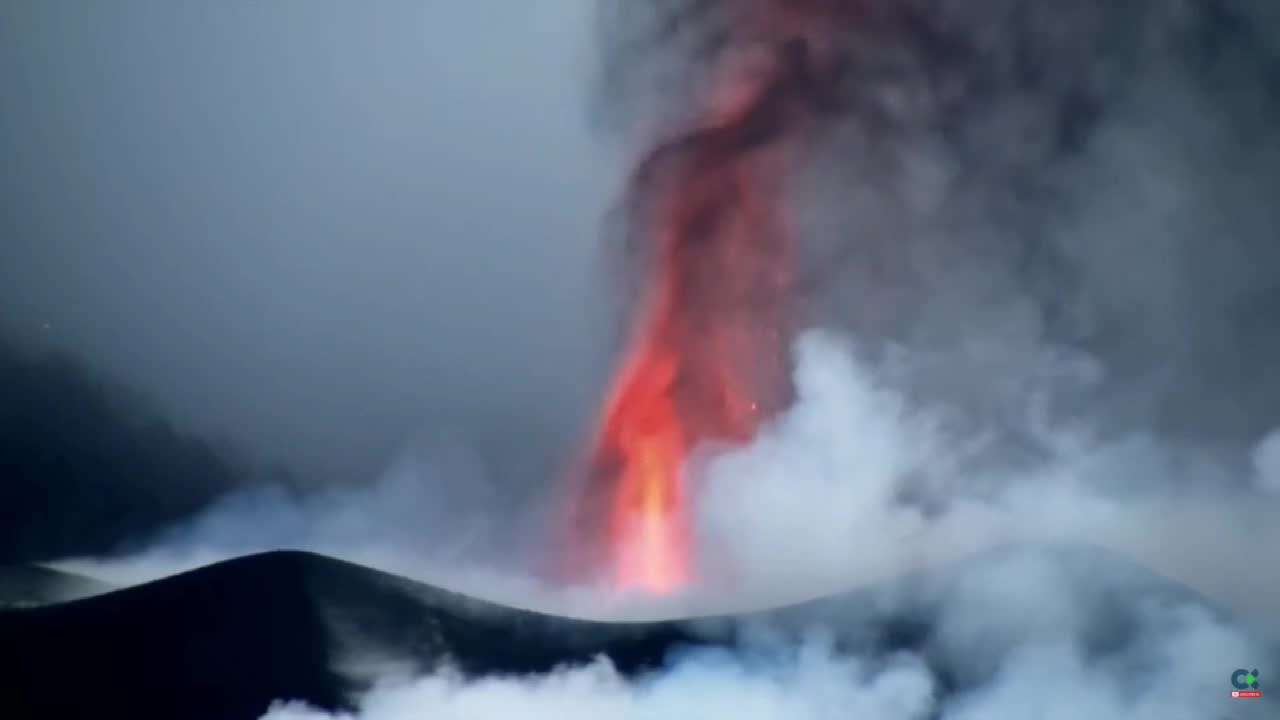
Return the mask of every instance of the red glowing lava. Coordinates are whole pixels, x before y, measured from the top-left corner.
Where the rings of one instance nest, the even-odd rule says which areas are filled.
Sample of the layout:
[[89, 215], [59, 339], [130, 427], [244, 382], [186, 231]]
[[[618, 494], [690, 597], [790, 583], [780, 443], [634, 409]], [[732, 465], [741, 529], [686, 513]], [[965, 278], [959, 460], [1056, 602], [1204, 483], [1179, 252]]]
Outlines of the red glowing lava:
[[605, 403], [574, 508], [572, 548], [567, 552], [574, 574], [606, 572], [617, 589], [666, 594], [687, 584], [697, 571], [692, 538], [689, 478], [683, 476], [690, 453], [700, 446], [749, 443], [763, 422], [789, 402], [791, 391], [787, 355], [794, 323], [792, 304], [795, 255], [782, 185], [802, 130], [819, 110], [830, 106], [842, 63], [831, 32], [861, 12], [858, 0], [706, 0], [724, 12], [701, 17], [732, 17], [735, 24], [711, 56], [714, 74], [704, 107], [685, 128], [652, 150], [634, 172], [628, 195], [632, 229], [639, 239], [646, 265], [630, 343]]
[[791, 317], [792, 247], [785, 220], [780, 178], [787, 151], [785, 139], [797, 121], [808, 59], [806, 42], [792, 38], [769, 49], [768, 65], [729, 75], [697, 127], [655, 151], [637, 173], [637, 185], [646, 196], [639, 224], [648, 238], [650, 266], [632, 341], [606, 403], [589, 471], [595, 513], [607, 516], [595, 541], [604, 543], [604, 561], [617, 587], [664, 594], [685, 585], [694, 572], [690, 533], [689, 491], [682, 470], [690, 450], [704, 443], [738, 444], [750, 441], [762, 420], [778, 410], [789, 395], [786, 353]]

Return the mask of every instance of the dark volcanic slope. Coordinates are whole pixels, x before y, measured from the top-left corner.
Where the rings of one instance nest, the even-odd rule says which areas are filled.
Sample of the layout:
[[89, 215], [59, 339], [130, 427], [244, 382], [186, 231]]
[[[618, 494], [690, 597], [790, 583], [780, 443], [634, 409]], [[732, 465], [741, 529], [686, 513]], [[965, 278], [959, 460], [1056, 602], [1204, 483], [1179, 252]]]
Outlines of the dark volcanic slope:
[[0, 672], [8, 706], [30, 708], [34, 717], [216, 718], [223, 720], [258, 717], [274, 699], [300, 699], [327, 709], [343, 707], [348, 693], [358, 686], [333, 671], [339, 652], [350, 648], [351, 629], [358, 629], [361, 645], [371, 649], [386, 647], [427, 667], [448, 658], [466, 673], [532, 673], [605, 653], [626, 673], [659, 663], [669, 650], [691, 639], [673, 624], [603, 624], [557, 618], [493, 606], [355, 565], [308, 553], [276, 552], [235, 559], [132, 588], [54, 606], [0, 612]]
[[[425, 670], [446, 660], [468, 675], [538, 673], [605, 654], [623, 673], [632, 674], [662, 663], [672, 651], [691, 645], [734, 645], [752, 619], [768, 619], [772, 631], [800, 633], [815, 623], [838, 632], [833, 639], [845, 650], [881, 655], [908, 648], [923, 654], [947, 694], [979, 682], [967, 660], [937, 653], [932, 638], [945, 596], [938, 587], [981, 576], [983, 564], [1000, 560], [1003, 550], [934, 573], [908, 575], [888, 585], [755, 614], [682, 623], [601, 623], [560, 618], [493, 605], [352, 564], [308, 553], [279, 552], [243, 557], [146, 584], [59, 605], [0, 611], [0, 686], [4, 691], [4, 709], [30, 709], [21, 718], [101, 717], [232, 720], [258, 718], [274, 699], [298, 699], [329, 710], [345, 707], [352, 692], [363, 688], [359, 673], [340, 674], [335, 668], [353, 669], [360, 659], [407, 661]], [[1101, 550], [1066, 548], [1055, 553], [1064, 581], [1095, 621], [1079, 639], [1089, 656], [1105, 657], [1136, 642], [1133, 594], [1204, 602], [1193, 593]], [[888, 605], [875, 600], [886, 590], [898, 598]]]
[[111, 591], [113, 586], [95, 579], [72, 573], [56, 570], [38, 565], [0, 565], [0, 608], [25, 607], [65, 601]]

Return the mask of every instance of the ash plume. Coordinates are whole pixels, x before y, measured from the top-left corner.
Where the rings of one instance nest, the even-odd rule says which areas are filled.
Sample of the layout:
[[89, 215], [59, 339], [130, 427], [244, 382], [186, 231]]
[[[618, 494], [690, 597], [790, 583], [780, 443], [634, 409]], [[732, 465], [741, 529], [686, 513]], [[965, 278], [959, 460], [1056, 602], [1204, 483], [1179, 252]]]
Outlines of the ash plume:
[[[1261, 318], [1276, 301], [1275, 280], [1264, 270], [1277, 260], [1260, 188], [1269, 187], [1279, 169], [1275, 141], [1277, 48], [1263, 29], [1274, 26], [1275, 11], [1265, 4], [1209, 2], [1029, 3], [1002, 1], [972, 3], [896, 2], [830, 3], [845, 10], [829, 35], [841, 38], [825, 84], [823, 126], [811, 135], [815, 158], [796, 180], [795, 200], [803, 210], [815, 318], [872, 339], [928, 348], [985, 340], [1075, 348], [1104, 365], [1114, 410], [1189, 436], [1250, 437], [1268, 429], [1276, 398], [1252, 393], [1246, 409], [1217, 383], [1227, 373], [1255, 388], [1273, 387], [1264, 353], [1245, 347], [1265, 341]], [[661, 3], [647, 35], [618, 21], [607, 66], [636, 85], [670, 83], [657, 68], [670, 59], [637, 55], [636, 46], [686, 53], [695, 67], [727, 43], [722, 19], [747, 3]], [[626, 19], [644, 11], [630, 8], [615, 11]]]

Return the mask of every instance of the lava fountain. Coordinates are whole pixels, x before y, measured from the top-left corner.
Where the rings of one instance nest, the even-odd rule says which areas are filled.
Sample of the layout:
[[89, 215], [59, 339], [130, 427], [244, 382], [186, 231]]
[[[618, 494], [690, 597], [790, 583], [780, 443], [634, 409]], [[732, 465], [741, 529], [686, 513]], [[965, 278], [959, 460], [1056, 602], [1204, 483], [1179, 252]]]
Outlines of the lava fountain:
[[733, 445], [750, 441], [762, 421], [788, 403], [790, 391], [787, 355], [792, 329], [793, 248], [781, 186], [796, 129], [803, 121], [811, 84], [813, 41], [796, 31], [792, 3], [763, 3], [772, 13], [767, 33], [757, 33], [739, 47], [723, 50], [706, 107], [685, 131], [654, 149], [636, 169], [629, 192], [638, 201], [635, 221], [647, 266], [630, 342], [606, 400], [586, 472], [588, 487], [580, 499], [579, 518], [586, 518], [586, 541], [618, 589], [667, 594], [689, 582], [695, 570], [690, 527], [689, 487], [682, 471], [690, 451], [703, 444]]

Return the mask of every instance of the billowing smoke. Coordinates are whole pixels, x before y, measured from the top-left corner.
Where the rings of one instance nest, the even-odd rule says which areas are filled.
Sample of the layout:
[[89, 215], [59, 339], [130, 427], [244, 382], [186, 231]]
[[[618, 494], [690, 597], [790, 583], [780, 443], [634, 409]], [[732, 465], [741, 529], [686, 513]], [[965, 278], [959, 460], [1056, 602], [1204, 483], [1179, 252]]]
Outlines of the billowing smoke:
[[[826, 591], [871, 588], [868, 603], [837, 600], [753, 619], [745, 631], [749, 641], [735, 651], [689, 651], [649, 676], [627, 680], [603, 660], [538, 677], [467, 680], [447, 669], [422, 677], [389, 677], [360, 702], [359, 717], [378, 720], [416, 717], [427, 710], [442, 717], [501, 717], [517, 712], [531, 717], [703, 717], [715, 711], [753, 718], [865, 717], [880, 720], [1046, 717], [1175, 718], [1262, 717], [1269, 707], [1230, 707], [1226, 677], [1245, 657], [1271, 663], [1276, 651], [1257, 620], [1272, 617], [1280, 589], [1263, 565], [1240, 563], [1219, 577], [1202, 577], [1184, 554], [1159, 552], [1190, 532], [1211, 558], [1230, 561], [1241, 538], [1277, 540], [1267, 525], [1275, 506], [1258, 515], [1234, 515], [1247, 530], [1215, 539], [1230, 504], [1201, 497], [1190, 517], [1165, 517], [1163, 492], [1120, 496], [1089, 481], [1128, 463], [1160, 460], [1118, 442], [1079, 446], [1021, 480], [1020, 487], [985, 499], [950, 497], [955, 506], [930, 514], [898, 502], [903, 484], [892, 479], [920, 469], [938, 469], [945, 454], [963, 450], [938, 438], [930, 416], [917, 413], [855, 362], [847, 343], [828, 335], [805, 335], [798, 348], [797, 401], [753, 446], [708, 460], [700, 530], [721, 554], [706, 564], [736, 568], [732, 593], [704, 595], [692, 612], [759, 607]], [[912, 651], [879, 649], [859, 638], [887, 618], [910, 619], [928, 628], [929, 640]], [[1250, 600], [1234, 618], [1217, 603], [1141, 566], [1161, 563], [1200, 589], [1229, 591], [1229, 601]], [[268, 718], [322, 718], [324, 714], [282, 701]], [[887, 582], [929, 565], [932, 569], [898, 583]], [[1146, 547], [1128, 530], [1151, 536]], [[1125, 461], [1098, 459], [1117, 452]]]
[[[758, 648], [683, 655], [649, 677], [627, 682], [603, 661], [541, 677], [467, 681], [444, 670], [423, 678], [391, 678], [360, 701], [364, 718], [531, 716], [889, 718], [1172, 718], [1263, 717], [1275, 706], [1226, 706], [1233, 668], [1276, 664], [1280, 571], [1250, 549], [1277, 546], [1280, 374], [1273, 318], [1280, 312], [1275, 211], [1267, 193], [1280, 181], [1280, 95], [1272, 78], [1280, 64], [1280, 12], [1272, 2], [1202, 0], [1054, 1], [800, 0], [780, 5], [828, 19], [823, 99], [787, 184], [802, 248], [798, 281], [807, 314], [793, 349], [795, 403], [760, 426], [749, 445], [695, 448], [688, 462], [700, 576], [687, 593], [650, 606], [592, 604], [509, 566], [469, 569], [498, 555], [494, 527], [520, 527], [472, 474], [432, 462], [388, 474], [373, 490], [303, 499], [260, 497], [230, 499], [146, 558], [171, 563], [268, 547], [301, 545], [521, 605], [593, 615], [697, 614], [770, 606], [853, 588], [876, 593], [871, 612], [834, 608], [763, 624]], [[639, 133], [688, 106], [751, 4], [708, 0], [616, 1], [603, 4], [605, 75], [613, 91], [600, 117]], [[857, 642], [863, 630], [889, 616], [908, 616], [929, 630], [923, 649], [891, 653]], [[312, 718], [317, 713], [282, 702], [271, 718]], [[542, 559], [517, 554], [516, 566], [535, 567]]]
[[[425, 713], [442, 718], [506, 717], [514, 714], [535, 718], [694, 718], [720, 715], [763, 720], [816, 720], [820, 718], [848, 717], [890, 720], [1093, 717], [1102, 720], [1133, 718], [1196, 720], [1215, 717], [1223, 702], [1216, 678], [1218, 666], [1232, 657], [1254, 651], [1241, 636], [1191, 608], [1152, 609], [1139, 620], [1151, 627], [1130, 645], [1098, 661], [1067, 631], [1055, 632], [1048, 623], [1072, 619], [1060, 603], [1038, 618], [1038, 628], [1021, 628], [1018, 646], [983, 675], [987, 682], [946, 702], [939, 699], [948, 689], [920, 655], [896, 654], [881, 658], [857, 658], [836, 651], [830, 641], [818, 637], [788, 648], [764, 647], [740, 655], [703, 651], [676, 659], [668, 670], [634, 682], [626, 682], [604, 661], [535, 678], [503, 678], [468, 683], [446, 672], [418, 680], [389, 682], [365, 698], [358, 716], [375, 720], [397, 720], [420, 717]], [[993, 611], [1030, 608], [991, 607], [989, 594], [955, 598], [948, 628], [970, 649], [985, 628], [964, 613], [991, 617]], [[299, 720], [330, 717], [295, 704], [279, 703], [265, 718]], [[1053, 580], [1022, 568], [1006, 567], [983, 579], [1011, 583]], [[1071, 591], [1070, 587], [1049, 585], [1045, 591]], [[963, 665], [963, 652], [949, 659]]]
[[[973, 449], [948, 440], [936, 413], [912, 405], [856, 360], [851, 343], [833, 334], [809, 333], [797, 345], [797, 404], [775, 420], [752, 446], [702, 459], [699, 528], [704, 566], [726, 568], [725, 588], [707, 587], [663, 606], [629, 605], [553, 589], [517, 575], [469, 572], [418, 544], [408, 513], [449, 503], [420, 489], [430, 475], [387, 476], [377, 492], [291, 504], [250, 497], [208, 515], [184, 540], [188, 548], [215, 548], [223, 555], [258, 547], [299, 545], [357, 559], [516, 604], [572, 613], [635, 617], [750, 609], [838, 591], [871, 591], [870, 605], [837, 601], [755, 620], [744, 649], [689, 652], [648, 677], [626, 680], [603, 660], [540, 677], [467, 680], [446, 668], [427, 676], [389, 676], [360, 701], [360, 718], [415, 718], [427, 709], [444, 717], [497, 717], [519, 711], [535, 717], [696, 717], [717, 709], [760, 718], [822, 718], [859, 709], [870, 719], [1068, 717], [1085, 706], [1096, 718], [1212, 718], [1225, 709], [1228, 673], [1237, 666], [1275, 662], [1274, 609], [1280, 597], [1277, 573], [1238, 554], [1239, 547], [1274, 543], [1276, 502], [1257, 495], [1174, 497], [1154, 478], [1174, 467], [1165, 448], [1142, 438], [1089, 439], [1060, 429], [1061, 451], [1054, 459], [993, 484], [996, 490], [968, 495], [950, 488], [921, 491], [916, 473], [949, 475]], [[923, 649], [889, 652], [862, 642], [859, 637], [890, 619], [905, 619], [929, 629]], [[311, 718], [325, 715], [283, 701], [268, 717]], [[1120, 473], [1138, 473], [1150, 487], [1117, 490], [1112, 483]], [[1209, 482], [1191, 468], [1188, 481]]]

